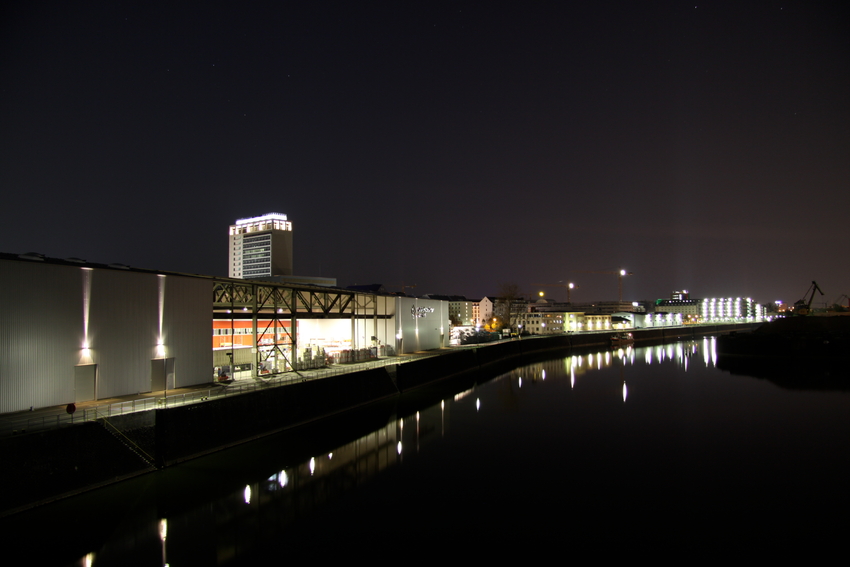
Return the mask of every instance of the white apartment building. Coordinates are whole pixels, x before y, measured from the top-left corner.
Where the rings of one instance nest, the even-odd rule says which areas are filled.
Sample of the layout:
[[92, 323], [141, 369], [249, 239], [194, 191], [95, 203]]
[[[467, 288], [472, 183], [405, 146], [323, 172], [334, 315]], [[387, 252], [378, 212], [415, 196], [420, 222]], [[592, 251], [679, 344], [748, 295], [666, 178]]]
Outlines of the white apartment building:
[[517, 314], [518, 327], [520, 331], [535, 335], [545, 335], [584, 331], [607, 330], [613, 328], [611, 314], [590, 314], [579, 312], [531, 311]]
[[473, 326], [479, 324], [478, 313], [478, 301], [474, 300], [450, 300], [449, 306], [450, 319], [458, 321], [460, 326]]
[[496, 298], [484, 296], [478, 303], [478, 319], [476, 324], [484, 325], [491, 319], [492, 319], [496, 302]]
[[681, 314], [687, 316], [698, 317], [701, 313], [701, 305], [702, 301], [697, 299], [672, 299], [668, 300], [659, 300], [656, 302], [655, 313], [668, 313]]

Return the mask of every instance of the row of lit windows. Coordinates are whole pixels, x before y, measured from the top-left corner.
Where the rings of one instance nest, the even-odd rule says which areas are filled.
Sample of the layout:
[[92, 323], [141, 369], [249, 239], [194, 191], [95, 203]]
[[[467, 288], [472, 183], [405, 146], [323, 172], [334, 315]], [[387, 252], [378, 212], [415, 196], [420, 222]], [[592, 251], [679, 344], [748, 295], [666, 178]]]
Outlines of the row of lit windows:
[[266, 240], [271, 240], [271, 234], [260, 234], [258, 235], [247, 236], [243, 238], [243, 244], [248, 243]]
[[253, 243], [243, 246], [243, 253], [248, 253], [246, 252], [252, 251], [258, 248], [263, 248], [269, 250], [271, 249], [271, 243], [267, 241], [263, 241], [259, 242]]
[[259, 249], [257, 250], [253, 250], [246, 252], [243, 256], [243, 258], [270, 257], [271, 254], [269, 250], [265, 249]]
[[[247, 335], [253, 334], [253, 329], [249, 328], [237, 328], [233, 329], [227, 328], [221, 329], [213, 329], [213, 336]], [[266, 332], [262, 329], [258, 329], [258, 335], [275, 334], [270, 332]], [[284, 331], [280, 331], [277, 333], [281, 338], [286, 334]]]

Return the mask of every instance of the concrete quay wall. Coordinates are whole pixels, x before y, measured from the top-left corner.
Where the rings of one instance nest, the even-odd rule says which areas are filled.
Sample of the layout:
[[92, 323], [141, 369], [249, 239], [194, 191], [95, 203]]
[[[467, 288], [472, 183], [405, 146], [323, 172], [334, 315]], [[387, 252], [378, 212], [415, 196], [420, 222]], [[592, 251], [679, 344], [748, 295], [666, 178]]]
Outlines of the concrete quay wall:
[[392, 380], [393, 366], [350, 373], [319, 380], [307, 381], [281, 387], [271, 387], [245, 394], [222, 398], [202, 403], [156, 410], [156, 464], [160, 468], [321, 418], [326, 417], [398, 394], [398, 389]]
[[102, 424], [97, 422], [86, 422], [72, 426], [3, 439], [0, 445], [3, 457], [0, 467], [6, 488], [0, 494], [0, 517], [44, 503], [155, 470], [153, 466], [119, 439]]

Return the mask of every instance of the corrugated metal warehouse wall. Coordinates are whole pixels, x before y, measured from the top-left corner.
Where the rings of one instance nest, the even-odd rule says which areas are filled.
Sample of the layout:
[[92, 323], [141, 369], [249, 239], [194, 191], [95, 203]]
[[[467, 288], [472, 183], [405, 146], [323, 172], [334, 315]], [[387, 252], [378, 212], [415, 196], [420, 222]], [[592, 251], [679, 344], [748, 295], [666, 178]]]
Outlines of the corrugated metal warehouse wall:
[[213, 377], [212, 328], [212, 284], [209, 280], [174, 276], [166, 276], [165, 281], [165, 301], [163, 337], [166, 357], [176, 357], [176, 387], [180, 387], [211, 382]]
[[97, 399], [151, 391], [151, 359], [167, 357], [174, 359], [176, 385], [171, 381], [168, 387], [178, 387], [211, 381], [212, 355], [210, 348], [212, 282], [201, 278], [22, 261], [0, 261], [0, 413], [75, 402], [75, 366], [90, 362], [97, 365]]
[[40, 263], [0, 261], [0, 413], [65, 403], [74, 400], [74, 367], [78, 363], [84, 337], [82, 321], [83, 307], [83, 272], [78, 268], [45, 265]]
[[92, 273], [91, 308], [89, 328], [89, 340], [92, 360], [98, 367], [97, 399], [150, 391], [151, 359], [155, 358], [158, 328], [157, 279], [155, 275], [134, 273], [116, 270], [97, 270]]

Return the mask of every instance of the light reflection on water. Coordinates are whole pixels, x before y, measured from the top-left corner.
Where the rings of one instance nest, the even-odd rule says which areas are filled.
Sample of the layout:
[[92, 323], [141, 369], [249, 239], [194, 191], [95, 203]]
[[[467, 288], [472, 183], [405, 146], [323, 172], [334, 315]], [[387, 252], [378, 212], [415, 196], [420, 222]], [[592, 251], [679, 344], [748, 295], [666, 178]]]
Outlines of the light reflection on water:
[[[114, 536], [138, 542], [155, 538], [158, 552], [143, 564], [220, 564], [257, 559], [257, 554], [320, 552], [323, 541], [351, 542], [353, 538], [423, 536], [442, 538], [468, 532], [492, 544], [508, 545], [499, 534], [505, 523], [536, 534], [565, 530], [587, 543], [601, 536], [586, 526], [598, 521], [630, 526], [627, 537], [660, 546], [658, 538], [679, 537], [674, 546], [698, 536], [682, 527], [689, 523], [718, 541], [733, 537], [742, 513], [764, 524], [779, 510], [798, 509], [801, 501], [787, 492], [788, 479], [806, 484], [807, 502], [819, 502], [828, 495], [846, 498], [846, 488], [836, 493], [830, 479], [850, 472], [847, 462], [823, 456], [826, 449], [847, 451], [848, 427], [843, 416], [850, 407], [847, 394], [826, 393], [821, 400], [799, 399], [764, 382], [733, 376], [718, 371], [715, 338], [680, 343], [578, 354], [525, 366], [490, 381], [441, 398], [350, 441], [239, 483], [233, 470], [221, 477], [222, 488], [199, 503], [176, 503], [146, 512], [150, 526]], [[201, 476], [222, 474], [216, 463], [251, 450], [268, 452], [268, 464], [276, 462], [277, 438], [268, 439], [177, 468]], [[103, 541], [100, 549], [88, 550], [77, 564], [105, 565], [122, 564], [114, 542]], [[836, 466], [817, 491], [806, 483], [821, 468], [800, 460], [815, 455]], [[555, 523], [542, 526], [527, 520], [558, 509]], [[657, 530], [648, 530], [644, 514], [651, 509]], [[783, 506], [775, 507], [776, 489], [785, 489]], [[795, 416], [807, 424], [802, 431], [789, 426]], [[757, 539], [769, 535], [750, 525]], [[623, 482], [630, 487], [626, 495], [617, 493]]]

